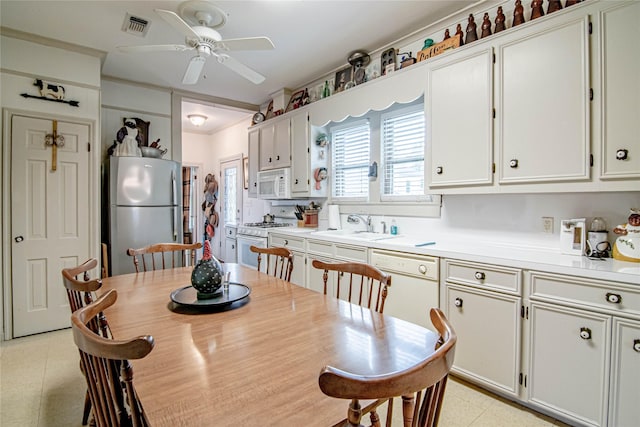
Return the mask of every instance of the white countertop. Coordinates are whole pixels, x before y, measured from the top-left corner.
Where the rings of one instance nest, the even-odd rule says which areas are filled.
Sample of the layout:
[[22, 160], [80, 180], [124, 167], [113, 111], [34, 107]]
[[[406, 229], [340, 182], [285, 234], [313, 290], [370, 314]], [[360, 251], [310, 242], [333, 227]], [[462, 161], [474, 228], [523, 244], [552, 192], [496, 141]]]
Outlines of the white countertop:
[[[520, 236], [512, 233], [495, 236], [495, 234], [469, 233], [438, 235], [433, 233], [428, 236], [414, 235], [401, 235], [383, 240], [365, 241], [347, 236], [314, 234], [315, 229], [290, 227], [272, 231], [277, 234], [303, 237], [308, 239], [321, 240], [396, 251], [477, 262], [577, 276], [640, 285], [640, 263], [635, 263], [615, 260], [611, 258], [599, 260], [580, 256], [562, 254], [559, 249], [524, 235]], [[414, 245], [427, 242], [436, 242], [431, 245], [418, 247]]]

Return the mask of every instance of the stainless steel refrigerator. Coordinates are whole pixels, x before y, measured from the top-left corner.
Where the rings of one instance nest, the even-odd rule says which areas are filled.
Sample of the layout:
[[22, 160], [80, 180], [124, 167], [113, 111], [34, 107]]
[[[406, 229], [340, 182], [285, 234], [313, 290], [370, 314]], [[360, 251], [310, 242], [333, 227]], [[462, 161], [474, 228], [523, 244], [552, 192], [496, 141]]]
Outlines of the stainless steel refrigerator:
[[108, 184], [109, 222], [108, 239], [110, 256], [111, 274], [116, 275], [135, 272], [132, 260], [126, 253], [128, 248], [139, 248], [152, 244], [161, 243], [182, 242], [182, 213], [181, 168], [178, 162], [154, 158], [138, 157], [110, 157], [108, 167], [108, 176], [104, 177]]

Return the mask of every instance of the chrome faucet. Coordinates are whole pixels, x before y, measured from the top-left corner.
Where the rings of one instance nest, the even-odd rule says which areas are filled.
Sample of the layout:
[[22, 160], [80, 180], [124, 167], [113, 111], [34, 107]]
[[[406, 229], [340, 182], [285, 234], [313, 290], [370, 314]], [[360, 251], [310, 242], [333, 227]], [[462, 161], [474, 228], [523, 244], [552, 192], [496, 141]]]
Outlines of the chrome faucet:
[[347, 216], [347, 222], [350, 223], [356, 224], [361, 222], [361, 221], [365, 224], [366, 230], [366, 232], [373, 232], [373, 227], [371, 219], [371, 216], [369, 215], [365, 218], [364, 216], [356, 214], [352, 214]]

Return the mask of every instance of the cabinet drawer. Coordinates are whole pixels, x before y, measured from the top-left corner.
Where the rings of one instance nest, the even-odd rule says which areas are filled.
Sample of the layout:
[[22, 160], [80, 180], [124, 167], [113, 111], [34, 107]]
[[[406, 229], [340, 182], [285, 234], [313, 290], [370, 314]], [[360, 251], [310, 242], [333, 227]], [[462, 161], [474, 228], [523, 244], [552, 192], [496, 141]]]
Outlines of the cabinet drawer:
[[225, 235], [227, 238], [231, 238], [235, 239], [236, 238], [236, 234], [237, 228], [235, 227], [231, 227], [227, 226], [226, 228], [225, 226]]
[[367, 249], [364, 247], [341, 245], [335, 244], [335, 256], [337, 259], [361, 262], [367, 263]]
[[521, 270], [484, 264], [472, 263], [454, 260], [444, 260], [444, 272], [447, 282], [464, 284], [476, 287], [501, 291], [516, 294], [520, 294], [521, 290]]
[[312, 240], [307, 240], [307, 252], [315, 254], [322, 255], [330, 257], [333, 257], [333, 246], [331, 242]]
[[561, 302], [582, 307], [588, 306], [617, 314], [624, 314], [635, 317], [640, 317], [640, 289], [635, 289], [630, 286], [619, 283], [600, 281], [590, 279], [556, 275], [538, 272], [528, 272], [531, 288], [531, 300], [544, 300], [552, 302]]
[[270, 237], [270, 246], [276, 246], [285, 247], [291, 250], [296, 250], [304, 252], [305, 248], [304, 247], [304, 239], [282, 235], [275, 235], [271, 234]]

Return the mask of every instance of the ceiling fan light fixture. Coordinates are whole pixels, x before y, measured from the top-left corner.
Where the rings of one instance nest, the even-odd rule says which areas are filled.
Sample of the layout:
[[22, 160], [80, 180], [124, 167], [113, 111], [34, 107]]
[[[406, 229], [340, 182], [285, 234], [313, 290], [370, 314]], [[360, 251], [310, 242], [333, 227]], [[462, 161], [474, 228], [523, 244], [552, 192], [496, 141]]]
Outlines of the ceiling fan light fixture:
[[192, 114], [187, 116], [191, 123], [195, 126], [202, 126], [208, 118], [207, 116], [198, 114]]

